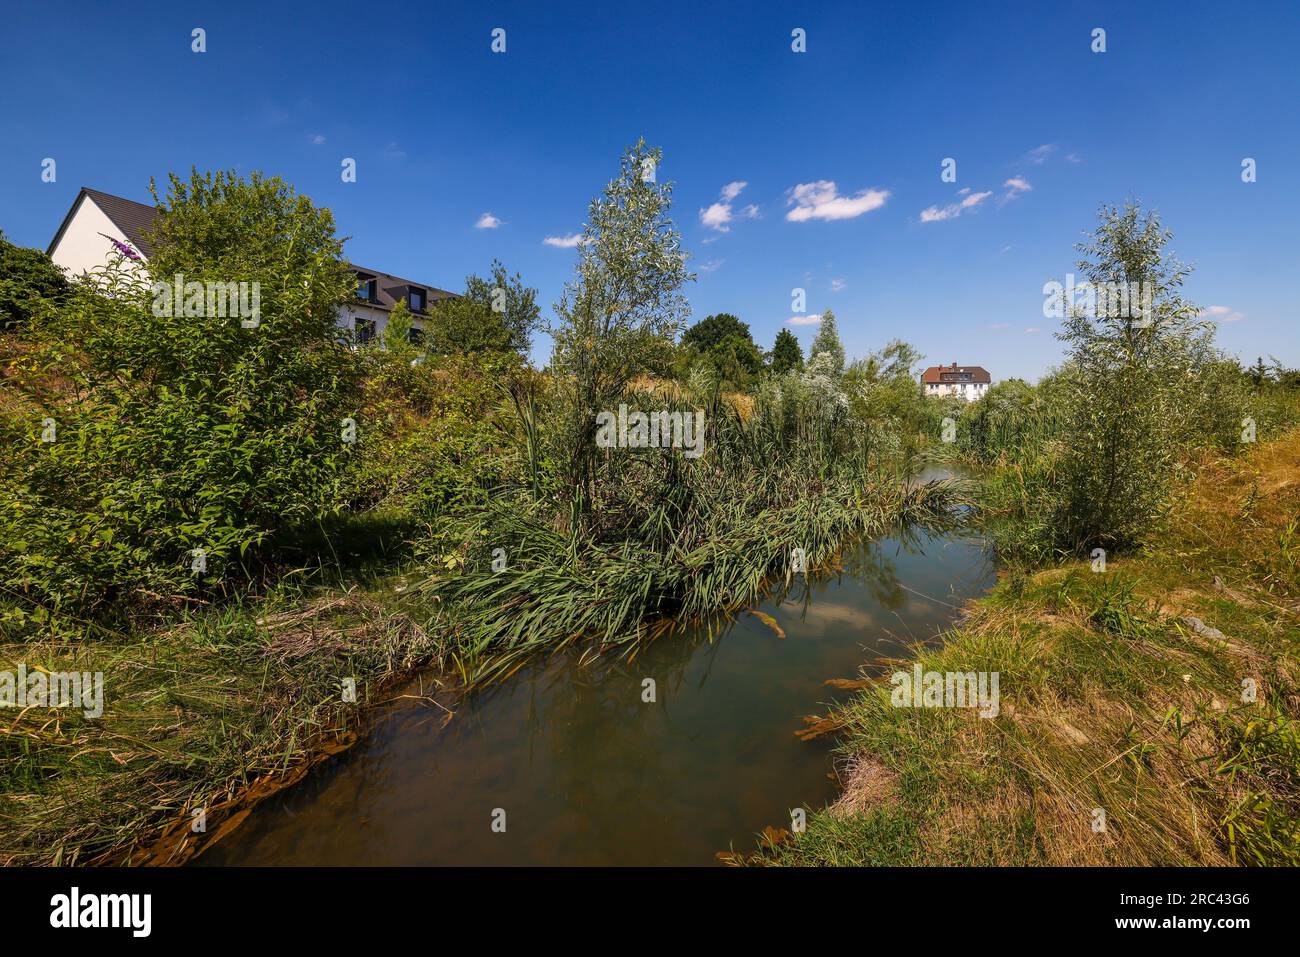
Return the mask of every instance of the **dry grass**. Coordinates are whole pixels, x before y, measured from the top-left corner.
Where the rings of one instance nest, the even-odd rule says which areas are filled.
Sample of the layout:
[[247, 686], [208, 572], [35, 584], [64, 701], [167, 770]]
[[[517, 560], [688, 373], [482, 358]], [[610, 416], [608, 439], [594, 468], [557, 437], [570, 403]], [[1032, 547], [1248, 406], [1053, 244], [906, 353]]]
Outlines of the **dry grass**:
[[[104, 715], [92, 720], [73, 708], [8, 710], [0, 715], [0, 835], [0, 863], [67, 864], [102, 862], [178, 863], [234, 825], [254, 803], [300, 777], [312, 763], [352, 743], [365, 706], [381, 701], [387, 685], [430, 656], [431, 641], [421, 628], [403, 615], [389, 613], [371, 597], [353, 593], [268, 607], [237, 606], [205, 612], [163, 632], [75, 642], [0, 644], [0, 670], [14, 670], [20, 661], [52, 671], [77, 670], [104, 673]], [[189, 830], [190, 814], [199, 808], [207, 812], [208, 832], [196, 835]], [[355, 680], [357, 703], [343, 701], [343, 678]]]
[[[1300, 636], [1293, 528], [1300, 513], [1300, 432], [1244, 456], [1241, 460], [1205, 460], [1166, 539], [1139, 556], [1110, 562], [1105, 573], [1094, 574], [1086, 563], [1005, 575], [991, 596], [977, 603], [942, 648], [918, 656], [926, 671], [999, 671], [1003, 711], [993, 720], [969, 710], [892, 707], [887, 686], [874, 685], [832, 717], [846, 725], [842, 744], [850, 769], [843, 799], [811, 820], [807, 831], [764, 855], [791, 864], [939, 864], [1154, 865], [1296, 864], [1300, 859], [1300, 699], [1293, 676]], [[872, 789], [886, 779], [893, 799], [880, 801]], [[1255, 682], [1257, 701], [1242, 701], [1245, 679]]]

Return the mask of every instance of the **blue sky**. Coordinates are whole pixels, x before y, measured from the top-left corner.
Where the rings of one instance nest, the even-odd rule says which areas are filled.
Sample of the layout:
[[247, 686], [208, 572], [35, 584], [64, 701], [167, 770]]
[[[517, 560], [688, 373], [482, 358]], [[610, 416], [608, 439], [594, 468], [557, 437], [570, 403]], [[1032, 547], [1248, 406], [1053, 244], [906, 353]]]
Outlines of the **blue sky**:
[[[1197, 266], [1186, 292], [1221, 318], [1220, 343], [1247, 360], [1268, 353], [1300, 367], [1296, 277], [1300, 275], [1300, 68], [1300, 10], [1290, 3], [930, 4], [795, 3], [681, 4], [312, 3], [295, 12], [275, 3], [11, 3], [1, 35], [0, 226], [13, 242], [45, 248], [81, 185], [146, 200], [148, 178], [196, 166], [278, 174], [333, 212], [353, 261], [450, 289], [497, 257], [539, 289], [548, 312], [572, 270], [575, 251], [543, 242], [580, 231], [588, 201], [615, 172], [620, 151], [640, 135], [666, 152], [659, 179], [676, 183], [674, 214], [700, 279], [687, 289], [697, 319], [721, 310], [739, 314], [766, 349], [784, 324], [809, 344], [817, 325], [790, 325], [792, 288], [805, 288], [809, 314], [833, 307], [851, 355], [905, 337], [932, 361], [982, 364], [995, 375], [1035, 378], [1061, 357], [1053, 320], [1042, 317], [1042, 284], [1074, 269], [1074, 247], [1100, 204], [1135, 196], [1161, 211], [1179, 256]], [[340, 181], [341, 158], [357, 159], [357, 183]], [[944, 157], [957, 159], [957, 183], [939, 180]], [[1242, 158], [1257, 160], [1258, 182], [1241, 182]], [[56, 183], [39, 180], [44, 157], [58, 161]], [[791, 52], [791, 30], [807, 30], [807, 53]], [[206, 29], [207, 53], [190, 52], [194, 27]], [[506, 29], [506, 53], [491, 53], [491, 30]], [[1106, 53], [1090, 51], [1095, 27], [1106, 29]], [[542, 336], [534, 355], [544, 362], [550, 342]], [[485, 212], [500, 224], [480, 229]], [[745, 183], [729, 202], [723, 190]]]

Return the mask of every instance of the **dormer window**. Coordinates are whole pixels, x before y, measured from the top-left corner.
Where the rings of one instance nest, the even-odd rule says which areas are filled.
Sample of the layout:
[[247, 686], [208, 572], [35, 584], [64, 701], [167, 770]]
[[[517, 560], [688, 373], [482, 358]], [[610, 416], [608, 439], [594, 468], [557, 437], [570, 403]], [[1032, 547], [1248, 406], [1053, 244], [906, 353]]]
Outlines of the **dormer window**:
[[363, 301], [372, 302], [376, 301], [376, 280], [373, 278], [358, 278], [357, 297]]
[[408, 299], [408, 304], [410, 309], [415, 312], [424, 312], [426, 303], [426, 290], [411, 287], [409, 290]]

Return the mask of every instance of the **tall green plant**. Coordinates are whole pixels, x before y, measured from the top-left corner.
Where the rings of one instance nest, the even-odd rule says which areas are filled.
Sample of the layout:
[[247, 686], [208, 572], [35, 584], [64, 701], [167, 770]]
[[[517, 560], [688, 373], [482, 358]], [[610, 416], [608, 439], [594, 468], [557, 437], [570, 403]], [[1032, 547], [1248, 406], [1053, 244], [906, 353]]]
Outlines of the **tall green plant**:
[[838, 376], [845, 371], [846, 353], [839, 336], [836, 318], [831, 310], [827, 309], [822, 313], [818, 331], [809, 351], [810, 363], [821, 357], [825, 357], [822, 361], [833, 376]]
[[1092, 309], [1068, 302], [1059, 339], [1065, 343], [1068, 361], [1063, 371], [1067, 425], [1063, 431], [1063, 493], [1055, 525], [1059, 544], [1070, 549], [1132, 546], [1147, 540], [1160, 522], [1168, 499], [1178, 441], [1188, 410], [1197, 407], [1206, 387], [1203, 375], [1215, 355], [1212, 326], [1199, 319], [1200, 310], [1180, 294], [1190, 269], [1165, 249], [1173, 234], [1162, 227], [1158, 214], [1131, 200], [1122, 207], [1102, 206], [1097, 227], [1088, 240], [1077, 247], [1084, 257], [1076, 265], [1088, 282], [1113, 288], [1135, 284], [1150, 291], [1151, 306], [1145, 311]]
[[596, 461], [596, 413], [614, 407], [634, 377], [666, 366], [671, 358], [673, 341], [689, 315], [689, 306], [681, 290], [694, 276], [688, 271], [679, 233], [669, 217], [673, 186], [656, 182], [662, 152], [640, 140], [623, 154], [618, 175], [590, 205], [574, 279], [568, 283], [555, 309], [558, 319], [550, 331], [555, 343], [551, 368], [557, 375], [567, 415], [559, 441], [570, 505], [579, 520], [588, 513], [593, 496]]
[[787, 329], [783, 329], [778, 332], [771, 354], [770, 365], [772, 373], [776, 375], [781, 375], [792, 370], [802, 369], [804, 362], [802, 351], [797, 338]]

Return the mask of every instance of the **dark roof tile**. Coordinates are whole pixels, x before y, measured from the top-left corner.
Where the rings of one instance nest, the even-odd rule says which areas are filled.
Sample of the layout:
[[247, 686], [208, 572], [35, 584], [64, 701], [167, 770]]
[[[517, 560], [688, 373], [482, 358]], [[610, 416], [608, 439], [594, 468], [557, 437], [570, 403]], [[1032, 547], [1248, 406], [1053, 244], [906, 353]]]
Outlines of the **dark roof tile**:
[[[91, 199], [147, 259], [153, 255], [153, 245], [146, 237], [161, 213], [158, 208], [83, 186], [77, 200], [83, 195]], [[377, 301], [369, 304], [390, 311], [398, 301], [405, 299], [412, 288], [426, 290], [426, 304], [448, 298], [455, 298], [457, 294], [426, 284], [348, 263], [352, 270], [367, 277], [376, 279]], [[71, 217], [71, 210], [49, 248], [51, 253]], [[73, 203], [72, 210], [76, 210], [77, 202]]]
[[152, 256], [154, 247], [145, 236], [153, 227], [159, 215], [159, 210], [155, 207], [88, 188], [83, 187], [82, 192], [90, 198], [126, 236], [129, 241], [147, 258]]

